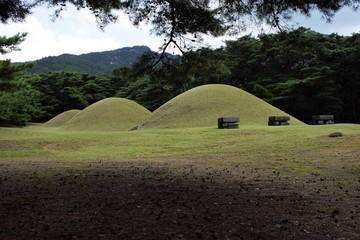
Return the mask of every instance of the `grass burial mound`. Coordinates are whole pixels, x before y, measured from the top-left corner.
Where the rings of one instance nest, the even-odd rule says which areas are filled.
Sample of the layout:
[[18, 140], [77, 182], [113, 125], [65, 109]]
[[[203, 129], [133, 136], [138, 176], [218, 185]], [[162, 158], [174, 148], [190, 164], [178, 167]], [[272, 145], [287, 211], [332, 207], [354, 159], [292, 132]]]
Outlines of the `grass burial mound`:
[[108, 98], [97, 102], [87, 107], [74, 117], [65, 123], [61, 126], [64, 130], [81, 131], [124, 131], [128, 130], [135, 125], [142, 121], [152, 113], [142, 106], [133, 101], [127, 99], [121, 98]]
[[[212, 84], [194, 88], [177, 96], [160, 107], [145, 121], [139, 125], [139, 127], [150, 128], [175, 128], [200, 127], [217, 126], [217, 120], [220, 117], [235, 116], [240, 116], [240, 124], [253, 125], [267, 125], [269, 116], [280, 115], [289, 115], [253, 95], [238, 88], [231, 86], [219, 84]], [[291, 116], [290, 125], [298, 125], [303, 123]]]
[[58, 127], [62, 125], [66, 122], [72, 118], [80, 112], [81, 112], [81, 110], [75, 109], [71, 110], [69, 110], [62, 113], [54, 117], [45, 123], [44, 122], [43, 126], [50, 127]]

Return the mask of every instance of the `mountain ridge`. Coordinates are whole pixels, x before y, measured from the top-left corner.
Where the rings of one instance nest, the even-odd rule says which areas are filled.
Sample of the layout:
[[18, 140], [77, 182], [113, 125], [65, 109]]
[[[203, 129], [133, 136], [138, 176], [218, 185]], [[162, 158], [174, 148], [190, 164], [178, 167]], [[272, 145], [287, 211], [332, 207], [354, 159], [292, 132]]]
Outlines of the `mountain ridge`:
[[136, 62], [143, 54], [149, 52], [156, 54], [158, 54], [146, 46], [135, 46], [131, 47], [125, 47], [117, 49], [98, 52], [92, 52], [78, 55], [67, 53], [62, 54], [58, 56], [50, 56], [34, 61], [35, 65], [33, 68], [28, 70], [28, 73], [33, 74], [45, 73], [57, 71], [77, 72], [86, 74], [99, 75], [110, 75], [115, 67], [116, 68], [126, 66], [130, 66]]

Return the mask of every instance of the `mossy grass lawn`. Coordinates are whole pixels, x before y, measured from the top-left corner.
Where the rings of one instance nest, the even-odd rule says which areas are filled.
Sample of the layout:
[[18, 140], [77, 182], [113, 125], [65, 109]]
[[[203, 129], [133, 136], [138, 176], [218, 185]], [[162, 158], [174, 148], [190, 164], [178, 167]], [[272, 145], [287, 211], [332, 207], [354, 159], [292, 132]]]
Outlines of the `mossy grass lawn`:
[[[359, 239], [360, 214], [359, 210], [360, 172], [360, 125], [350, 124], [339, 124], [319, 126], [298, 125], [282, 126], [259, 126], [241, 124], [239, 129], [218, 129], [214, 127], [163, 129], [144, 129], [132, 131], [66, 131], [59, 127], [47, 127], [36, 125], [24, 128], [0, 128], [0, 190], [2, 197], [0, 204], [0, 239], [45, 239], [101, 238], [112, 239], [310, 239]], [[342, 136], [333, 138], [328, 134], [341, 131]]]
[[[220, 167], [237, 164], [243, 167], [255, 167], [267, 169], [272, 171], [295, 172], [299, 174], [320, 173], [329, 173], [339, 171], [353, 173], [360, 173], [360, 125], [350, 124], [333, 124], [335, 125], [311, 126], [306, 125], [288, 126], [263, 126], [243, 125], [236, 129], [218, 129], [214, 127], [173, 129], [151, 129], [132, 131], [104, 132], [94, 132], [86, 131], [74, 132], [64, 131], [59, 128], [51, 128], [39, 126], [32, 126], [24, 128], [0, 128], [0, 161], [6, 160], [69, 161], [147, 161], [163, 161], [190, 162], [216, 166]], [[334, 132], [343, 132], [343, 137], [331, 138], [327, 135]]]

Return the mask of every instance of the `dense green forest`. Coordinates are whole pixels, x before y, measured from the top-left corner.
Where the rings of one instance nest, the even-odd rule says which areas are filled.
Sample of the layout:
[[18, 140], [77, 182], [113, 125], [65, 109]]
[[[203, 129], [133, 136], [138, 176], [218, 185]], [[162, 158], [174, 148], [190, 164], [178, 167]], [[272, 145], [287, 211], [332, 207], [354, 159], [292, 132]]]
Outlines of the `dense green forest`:
[[[175, 96], [189, 89], [203, 84], [220, 83], [239, 87], [259, 97], [305, 122], [310, 124], [312, 115], [321, 114], [334, 114], [337, 122], [360, 123], [360, 33], [349, 36], [341, 36], [337, 34], [325, 35], [303, 28], [299, 28], [288, 33], [267, 34], [254, 37], [250, 35], [244, 36], [235, 41], [227, 41], [223, 48], [213, 50], [205, 48], [189, 52], [184, 56], [154, 65], [158, 58], [153, 55], [146, 54], [130, 67], [116, 67], [111, 74], [102, 76], [72, 72], [53, 72], [38, 74], [18, 74], [15, 78], [18, 83], [16, 90], [0, 90], [0, 120], [22, 125], [30, 121], [45, 121], [62, 112], [71, 109], [82, 109], [95, 102], [105, 98], [114, 96], [132, 99], [152, 111]], [[5, 72], [4, 61], [0, 72]]]

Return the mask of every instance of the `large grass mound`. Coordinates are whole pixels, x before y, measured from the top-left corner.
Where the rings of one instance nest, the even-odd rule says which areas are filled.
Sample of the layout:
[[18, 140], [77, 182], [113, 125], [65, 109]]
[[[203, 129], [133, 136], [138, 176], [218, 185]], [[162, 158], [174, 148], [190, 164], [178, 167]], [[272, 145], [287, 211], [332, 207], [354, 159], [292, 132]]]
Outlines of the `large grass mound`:
[[50, 127], [58, 127], [62, 125], [66, 122], [72, 118], [80, 112], [81, 112], [81, 110], [75, 109], [71, 110], [69, 110], [62, 113], [54, 117], [45, 123], [44, 122], [43, 126]]
[[87, 107], [74, 117], [61, 126], [64, 130], [81, 131], [121, 131], [128, 130], [135, 125], [142, 121], [152, 113], [142, 106], [133, 101], [127, 99], [121, 98], [108, 98], [97, 102]]
[[[269, 116], [277, 115], [289, 115], [251, 94], [232, 86], [217, 84], [212, 84], [194, 88], [184, 93], [179, 95], [166, 103], [153, 112], [151, 116], [139, 125], [139, 127], [150, 128], [176, 128], [217, 126], [217, 121], [218, 117], [235, 116], [240, 116], [240, 124], [253, 125], [267, 125]], [[300, 121], [291, 116], [290, 124], [295, 125], [304, 124]]]

